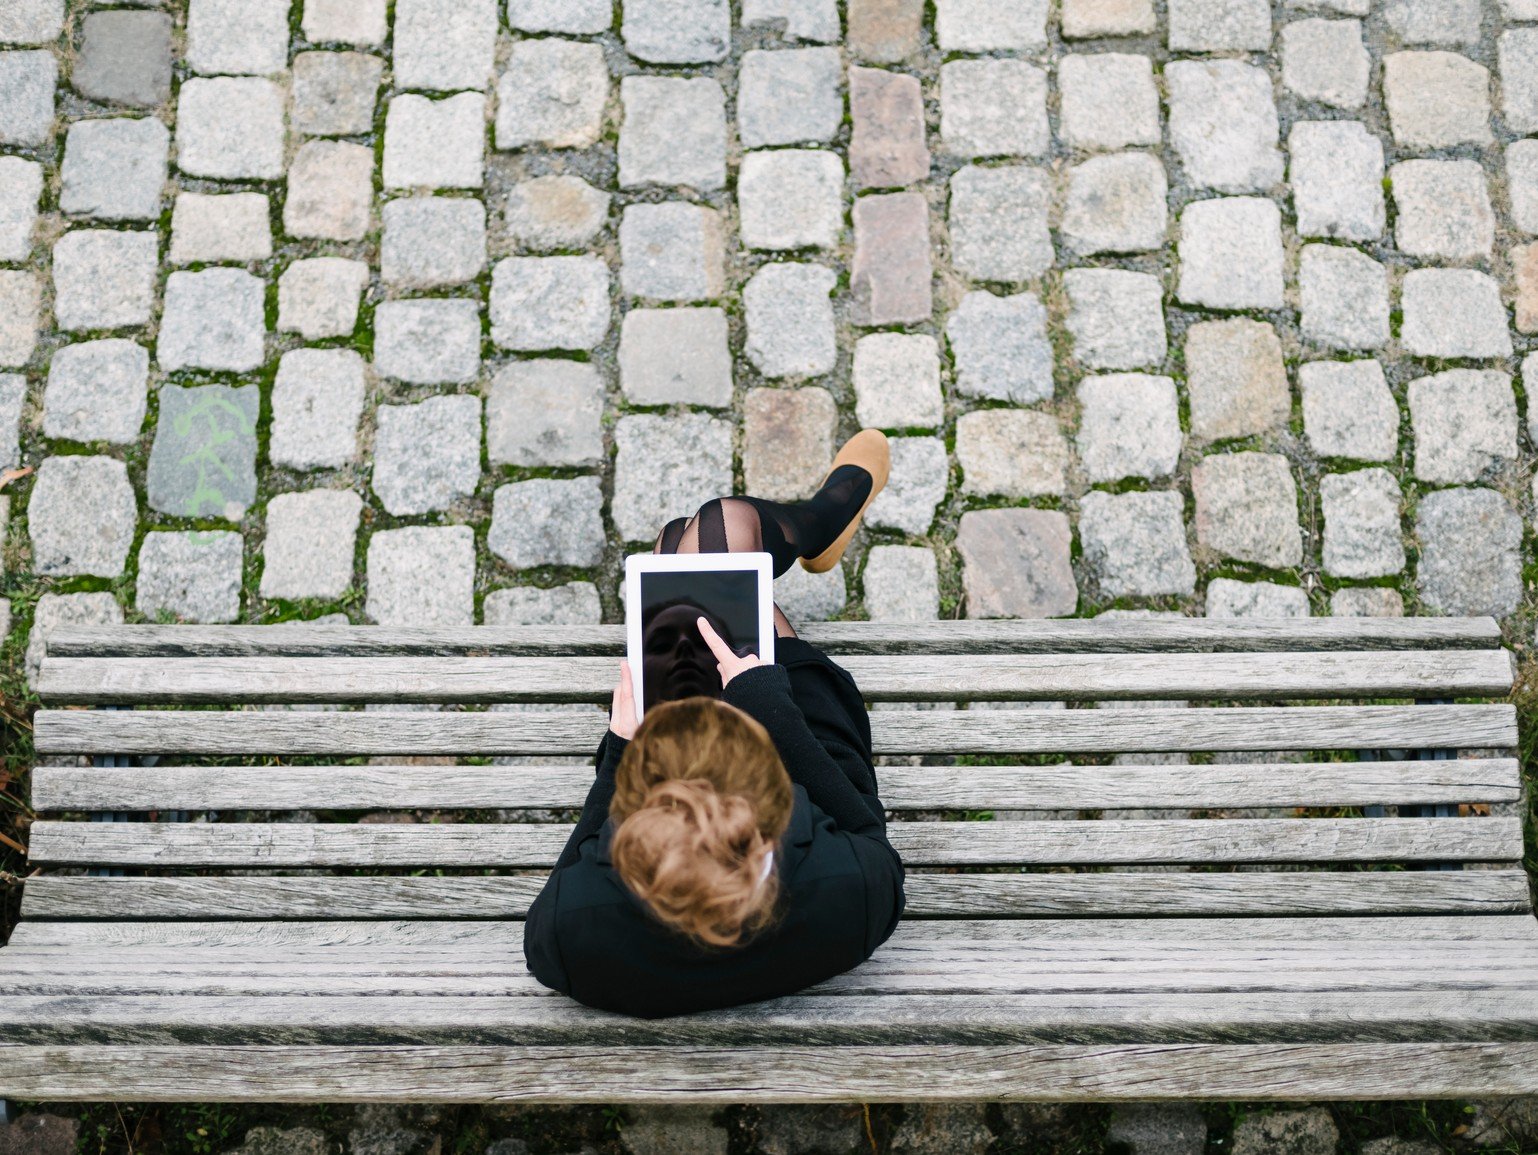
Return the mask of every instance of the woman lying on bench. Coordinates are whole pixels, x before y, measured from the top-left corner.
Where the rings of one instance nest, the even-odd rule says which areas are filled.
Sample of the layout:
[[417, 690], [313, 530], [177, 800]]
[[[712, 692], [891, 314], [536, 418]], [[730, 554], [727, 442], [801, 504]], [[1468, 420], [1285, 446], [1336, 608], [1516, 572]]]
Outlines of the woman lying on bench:
[[[853, 676], [795, 633], [777, 605], [775, 662], [734, 653], [704, 617], [677, 635], [675, 661], [696, 661], [703, 673], [692, 692], [648, 709], [638, 726], [628, 668], [623, 662], [608, 730], [597, 751], [597, 774], [576, 827], [526, 918], [524, 944], [528, 969], [544, 984], [587, 1005], [650, 1018], [728, 1006], [789, 994], [858, 965], [892, 934], [904, 907], [902, 862], [888, 841], [872, 762], [869, 718]], [[888, 443], [879, 431], [865, 430], [845, 444], [818, 493], [804, 503], [782, 504], [744, 496], [716, 499], [664, 527], [653, 552], [769, 552], [777, 577], [800, 558], [805, 569], [820, 573], [835, 566], [889, 472]]]

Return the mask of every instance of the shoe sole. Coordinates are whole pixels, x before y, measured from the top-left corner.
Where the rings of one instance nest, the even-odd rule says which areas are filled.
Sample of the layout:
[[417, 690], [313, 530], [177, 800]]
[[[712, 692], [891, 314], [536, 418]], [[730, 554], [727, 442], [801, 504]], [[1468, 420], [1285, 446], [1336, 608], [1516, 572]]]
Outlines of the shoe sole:
[[886, 485], [890, 472], [890, 452], [887, 438], [879, 430], [867, 429], [857, 434], [846, 443], [835, 458], [827, 476], [846, 464], [864, 468], [873, 478], [872, 488], [864, 503], [837, 540], [823, 552], [813, 558], [800, 558], [802, 569], [812, 573], [826, 572], [839, 563], [850, 541], [861, 525], [866, 509]]

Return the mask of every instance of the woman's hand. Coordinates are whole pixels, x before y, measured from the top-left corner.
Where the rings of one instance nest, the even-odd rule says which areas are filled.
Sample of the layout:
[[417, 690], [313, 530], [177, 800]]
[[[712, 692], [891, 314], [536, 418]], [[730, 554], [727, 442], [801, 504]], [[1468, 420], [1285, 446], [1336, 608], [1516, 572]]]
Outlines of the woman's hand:
[[705, 617], [701, 616], [697, 620], [697, 625], [703, 638], [717, 660], [720, 677], [723, 688], [729, 684], [732, 679], [745, 670], [766, 664], [760, 656], [751, 653], [741, 657], [732, 650], [713, 628]]
[[628, 741], [634, 737], [638, 724], [631, 673], [627, 660], [621, 658], [620, 669], [620, 679], [613, 693], [609, 729], [619, 737]]

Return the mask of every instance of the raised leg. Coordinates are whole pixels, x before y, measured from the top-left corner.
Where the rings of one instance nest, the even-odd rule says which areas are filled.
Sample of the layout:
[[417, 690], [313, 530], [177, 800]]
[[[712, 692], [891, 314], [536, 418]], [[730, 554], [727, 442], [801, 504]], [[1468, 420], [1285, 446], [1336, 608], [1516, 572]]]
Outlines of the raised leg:
[[[664, 526], [654, 546], [654, 553], [760, 552], [766, 550], [764, 526], [754, 505], [742, 499], [724, 498], [708, 502], [691, 518], [678, 518]], [[775, 557], [776, 576], [788, 569], [795, 559], [793, 551], [787, 558], [784, 553], [791, 548], [776, 528], [770, 530], [770, 536], [778, 539], [769, 550]], [[775, 635], [782, 637], [796, 637], [795, 630], [777, 603], [774, 607]]]

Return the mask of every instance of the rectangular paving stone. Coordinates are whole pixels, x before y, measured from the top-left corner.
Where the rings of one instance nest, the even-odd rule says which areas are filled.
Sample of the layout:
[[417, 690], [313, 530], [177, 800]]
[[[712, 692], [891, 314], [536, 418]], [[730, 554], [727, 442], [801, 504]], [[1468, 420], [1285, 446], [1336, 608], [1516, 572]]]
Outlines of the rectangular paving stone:
[[1019, 51], [1046, 47], [1046, 20], [1049, 6], [1046, 0], [936, 0], [935, 33], [940, 49], [945, 52], [966, 52]]
[[384, 64], [379, 57], [357, 52], [304, 52], [293, 58], [291, 120], [295, 131], [316, 136], [341, 136], [371, 132]]
[[896, 429], [940, 426], [944, 415], [938, 342], [932, 336], [895, 333], [875, 333], [860, 338], [854, 346], [852, 377], [856, 398], [856, 417], [862, 427]]
[[970, 412], [959, 417], [956, 428], [956, 457], [962, 471], [962, 494], [1016, 498], [1064, 495], [1070, 453], [1057, 419], [1048, 413], [998, 408]]
[[431, 397], [414, 404], [378, 406], [371, 486], [384, 509], [395, 516], [411, 516], [449, 508], [458, 500], [473, 495], [480, 481], [481, 445], [481, 402], [478, 396], [459, 394]]
[[452, 384], [473, 382], [480, 370], [482, 329], [478, 301], [458, 299], [389, 300], [378, 305], [375, 312], [374, 367], [380, 375], [416, 384]]
[[443, 92], [466, 89], [483, 89], [490, 84], [493, 70], [498, 20], [497, 0], [396, 0], [394, 12], [393, 75], [396, 88]]
[[630, 0], [623, 6], [621, 29], [626, 51], [638, 59], [653, 64], [691, 64], [720, 62], [728, 56], [731, 43], [731, 12], [727, 0]]
[[335, 600], [342, 597], [353, 583], [356, 538], [363, 504], [360, 496], [348, 489], [317, 489], [274, 496], [267, 504], [260, 595], [265, 598], [294, 600], [305, 599]]
[[1103, 595], [1111, 598], [1128, 597], [1189, 596], [1194, 592], [1196, 575], [1183, 521], [1184, 499], [1178, 492], [1158, 491], [1115, 494], [1092, 490], [1080, 502], [1079, 530], [1084, 560], [1095, 575]]
[[1171, 51], [1182, 52], [1224, 51], [1233, 50], [1265, 51], [1270, 48], [1272, 31], [1269, 0], [1169, 0], [1169, 21], [1168, 44]]
[[1331, 615], [1339, 617], [1400, 617], [1404, 615], [1403, 598], [1397, 590], [1384, 587], [1356, 587], [1337, 590], [1331, 597]]
[[922, 42], [924, 15], [924, 0], [848, 0], [847, 46], [856, 57], [872, 62], [889, 64], [900, 63], [918, 50]]
[[241, 269], [213, 268], [170, 273], [166, 283], [164, 307], [156, 348], [158, 364], [165, 371], [194, 368], [247, 372], [258, 368], [265, 359], [265, 286], [261, 279]]
[[1301, 564], [1303, 557], [1298, 521], [1297, 488], [1287, 458], [1277, 454], [1242, 452], [1208, 455], [1192, 468], [1191, 481], [1195, 504], [1195, 521], [1198, 543], [1224, 557], [1279, 569]]
[[1070, 562], [1072, 532], [1066, 515], [1056, 511], [1029, 509], [1000, 509], [963, 513], [955, 542], [962, 560], [967, 618], [1042, 618], [1072, 615], [1078, 607], [1078, 592]]
[[742, 25], [746, 28], [777, 28], [786, 39], [825, 43], [836, 43], [840, 36], [839, 4], [835, 0], [743, 0], [742, 13]]
[[1324, 571], [1334, 576], [1362, 579], [1396, 574], [1403, 571], [1406, 561], [1400, 518], [1401, 491], [1395, 477], [1385, 469], [1377, 468], [1324, 476], [1320, 481], [1320, 494], [1324, 525], [1322, 560]]
[[1061, 29], [1063, 37], [1070, 39], [1090, 39], [1108, 36], [1146, 35], [1155, 31], [1157, 22], [1152, 0], [1062, 0]]
[[842, 65], [837, 48], [809, 48], [792, 50], [745, 52], [741, 58], [737, 107], [740, 137], [745, 148], [830, 142], [837, 133], [843, 120]]
[[1080, 255], [1156, 251], [1166, 244], [1168, 182], [1163, 165], [1156, 157], [1139, 151], [1093, 157], [1069, 169], [1060, 233], [1067, 248]]
[[185, 62], [192, 71], [202, 74], [272, 75], [284, 71], [288, 62], [290, 0], [189, 0], [186, 37]]
[[170, 15], [161, 12], [101, 11], [88, 14], [81, 22], [79, 49], [69, 75], [72, 86], [83, 96], [93, 101], [135, 108], [153, 108], [170, 99], [172, 72], [172, 21]]
[[1298, 230], [1302, 236], [1360, 241], [1377, 240], [1386, 226], [1383, 144], [1358, 121], [1299, 121], [1289, 133], [1290, 168], [1289, 173]]
[[1194, 202], [1184, 209], [1180, 219], [1178, 300], [1217, 309], [1278, 309], [1284, 306], [1284, 260], [1279, 209], [1272, 201], [1254, 197], [1233, 197]]
[[473, 530], [468, 526], [448, 526], [414, 526], [372, 533], [367, 549], [367, 572], [368, 590], [364, 613], [371, 621], [384, 626], [457, 627], [474, 625], [475, 543]]
[[269, 199], [265, 194], [256, 193], [204, 194], [184, 191], [178, 194], [173, 211], [170, 259], [172, 264], [208, 263], [224, 261], [242, 263], [269, 259], [272, 254]]
[[1263, 434], [1284, 426], [1291, 414], [1291, 397], [1280, 339], [1272, 325], [1246, 318], [1194, 323], [1186, 333], [1185, 354], [1191, 435], [1198, 440], [1213, 441]]
[[508, 363], [492, 378], [487, 395], [487, 455], [493, 465], [509, 464], [519, 466], [578, 466], [602, 464], [604, 457], [602, 421], [605, 396], [604, 383], [596, 367], [588, 363], [546, 358]]
[[605, 339], [611, 323], [609, 266], [597, 256], [513, 257], [498, 262], [493, 271], [490, 307], [491, 337], [499, 347], [516, 351], [579, 350], [593, 349]]
[[1170, 377], [1128, 373], [1084, 377], [1077, 388], [1081, 417], [1075, 443], [1085, 475], [1092, 482], [1114, 482], [1131, 476], [1154, 479], [1172, 475], [1177, 468], [1184, 442], [1175, 383]]
[[946, 152], [969, 158], [1044, 155], [1051, 139], [1046, 107], [1047, 89], [1046, 73], [1027, 62], [1010, 59], [965, 59], [946, 62], [941, 69], [941, 136]]
[[1282, 179], [1285, 164], [1278, 146], [1279, 124], [1270, 77], [1263, 68], [1234, 60], [1172, 61], [1163, 72], [1169, 92], [1169, 134], [1187, 178], [1195, 187], [1229, 193], [1266, 191]]
[[1387, 344], [1390, 337], [1389, 285], [1387, 268], [1360, 251], [1343, 246], [1311, 244], [1303, 248], [1300, 261], [1299, 286], [1301, 305], [1301, 329], [1304, 339], [1325, 347], [1343, 350], [1374, 350]]
[[1521, 547], [1523, 521], [1498, 491], [1481, 488], [1441, 489], [1424, 495], [1417, 506], [1416, 539], [1420, 546], [1417, 583], [1424, 607], [1437, 614], [1505, 616], [1515, 611], [1522, 601]]
[[498, 107], [495, 119], [497, 149], [523, 148], [538, 145], [551, 148], [586, 148], [598, 142], [603, 130], [604, 114], [609, 92], [609, 72], [601, 45], [551, 38], [515, 42], [498, 83]]
[[22, 374], [0, 374], [0, 469], [14, 468], [21, 460], [19, 438], [21, 418], [27, 395], [27, 380]]
[[628, 401], [644, 405], [685, 404], [719, 408], [729, 406], [733, 396], [733, 366], [726, 313], [718, 308], [637, 309], [631, 309], [623, 321], [618, 356], [621, 387]]
[[1163, 309], [1163, 291], [1157, 278], [1150, 274], [1114, 269], [1075, 269], [1065, 272], [1063, 282], [1069, 305], [1067, 327], [1073, 339], [1073, 355], [1082, 366], [1099, 369], [1132, 369], [1158, 366], [1163, 362], [1167, 349]]
[[1516, 290], [1515, 309], [1515, 323], [1519, 332], [1526, 334], [1538, 332], [1538, 243], [1515, 247], [1511, 252], [1510, 258]]
[[933, 311], [933, 275], [927, 199], [917, 192], [873, 195], [860, 198], [854, 204], [855, 253], [850, 273], [851, 319], [856, 325], [880, 325], [928, 321]]
[[1400, 412], [1386, 381], [1382, 367], [1376, 360], [1356, 360], [1347, 362], [1317, 361], [1300, 366], [1299, 376], [1305, 431], [1311, 448], [1319, 457], [1336, 457], [1370, 461], [1391, 461], [1397, 453]]
[[88, 576], [120, 578], [133, 541], [138, 509], [124, 462], [106, 456], [49, 456], [39, 465], [28, 502], [27, 513], [34, 573], [45, 576]]
[[40, 199], [43, 187], [43, 170], [41, 164], [18, 157], [0, 157], [0, 261], [25, 262], [31, 255]]
[[1495, 220], [1483, 167], [1475, 160], [1418, 160], [1400, 161], [1388, 170], [1396, 209], [1395, 242], [1400, 251], [1412, 256], [1453, 261], [1489, 257], [1494, 247]]
[[619, 187], [629, 189], [652, 184], [689, 186], [704, 193], [726, 187], [726, 128], [725, 93], [718, 82], [709, 78], [628, 76], [620, 83], [623, 114], [618, 151]]
[[46, 44], [56, 39], [62, 30], [65, 13], [65, 0], [9, 0], [3, 11], [0, 11], [0, 43], [29, 44]]
[[1150, 58], [1139, 54], [1109, 53], [1064, 54], [1058, 61], [1058, 83], [1060, 95], [1060, 132], [1064, 143], [1071, 147], [1092, 150], [1114, 150], [1136, 145], [1159, 145], [1161, 138], [1158, 94]]
[[946, 334], [954, 363], [957, 390], [963, 394], [1025, 404], [1050, 398], [1053, 393], [1053, 356], [1047, 333], [1047, 313], [1037, 297], [1029, 292], [1003, 297], [982, 290], [967, 293], [947, 319]]
[[271, 80], [253, 77], [196, 77], [180, 85], [177, 108], [177, 166], [184, 175], [215, 179], [276, 179], [284, 175], [285, 151], [285, 91]]
[[389, 189], [428, 188], [481, 188], [484, 179], [485, 121], [485, 96], [467, 91], [440, 101], [410, 94], [392, 97], [386, 117], [383, 169], [384, 186]]
[[1538, 27], [1506, 30], [1499, 39], [1499, 66], [1502, 100], [1502, 111], [1507, 130], [1516, 133], [1530, 133], [1538, 131], [1538, 63]]
[[524, 586], [495, 590], [486, 595], [483, 605], [484, 624], [488, 626], [546, 625], [596, 625], [602, 621], [602, 610], [597, 587], [589, 582], [570, 582], [549, 588]]
[[1020, 282], [1032, 279], [1050, 268], [1055, 258], [1048, 222], [1050, 192], [1044, 171], [1021, 166], [986, 168], [970, 165], [951, 177], [949, 211], [953, 264], [960, 273], [978, 281]]
[[388, 32], [386, 0], [305, 0], [303, 5], [302, 28], [306, 39], [313, 44], [340, 43], [363, 48], [378, 48], [383, 46]]
[[373, 198], [374, 150], [363, 145], [346, 142], [317, 140], [307, 142], [299, 149], [289, 170], [283, 217], [285, 231], [293, 237], [342, 241], [362, 240], [369, 231]]
[[554, 566], [592, 567], [601, 563], [606, 540], [602, 516], [603, 497], [600, 480], [594, 476], [569, 479], [535, 479], [499, 486], [494, 495], [493, 516], [487, 539], [488, 549], [514, 569]]
[[1538, 236], [1538, 140], [1513, 141], [1507, 148], [1505, 154], [1505, 166], [1511, 223], [1518, 230], [1531, 236]]
[[615, 481], [610, 516], [622, 542], [653, 542], [665, 523], [673, 518], [693, 515], [705, 501], [732, 493], [732, 422], [707, 415], [690, 413], [673, 416], [637, 414], [620, 417], [615, 427]]
[[164, 125], [155, 118], [119, 118], [108, 120], [78, 121], [69, 127], [61, 170], [60, 209], [67, 215], [117, 221], [157, 220], [162, 210], [162, 196], [167, 177], [170, 134]]
[[1311, 616], [1307, 594], [1298, 587], [1263, 581], [1243, 581], [1219, 578], [1209, 582], [1206, 594], [1205, 617], [1221, 619], [1244, 618], [1301, 618]]
[[921, 547], [878, 545], [870, 548], [863, 572], [863, 597], [868, 619], [872, 621], [932, 621], [939, 617], [938, 565], [933, 550]]
[[298, 470], [342, 468], [354, 462], [358, 449], [357, 428], [363, 409], [366, 386], [364, 361], [351, 349], [297, 349], [282, 355], [272, 389], [272, 422], [268, 454], [273, 465]]
[[947, 492], [950, 468], [944, 440], [938, 437], [905, 436], [890, 438], [891, 472], [887, 485], [866, 510], [865, 523], [871, 527], [893, 529], [914, 536], [927, 535], [933, 525], [937, 511]]
[[[153, 310], [157, 275], [158, 241], [155, 232], [83, 229], [65, 234], [53, 248], [54, 317], [58, 328], [71, 331], [114, 329], [148, 324]], [[169, 284], [165, 317], [162, 321], [162, 343], [166, 340], [166, 329], [174, 329], [180, 318], [172, 315]]]
[[114, 595], [106, 592], [75, 594], [42, 594], [36, 603], [25, 658], [25, 667], [28, 684], [35, 687], [49, 635], [61, 625], [123, 625], [123, 612]]
[[918, 79], [909, 75], [851, 65], [849, 72], [851, 110], [853, 125], [849, 148], [850, 170], [856, 189], [900, 187], [928, 178], [931, 162], [927, 143], [922, 89]]
[[608, 0], [507, 0], [506, 12], [509, 25], [518, 31], [540, 33], [594, 34], [608, 31], [613, 23], [614, 7]]
[[379, 272], [383, 283], [404, 288], [424, 289], [467, 283], [479, 276], [487, 264], [486, 211], [481, 201], [461, 197], [405, 197], [387, 202], [382, 209], [383, 229]]
[[638, 204], [625, 208], [620, 226], [621, 286], [633, 296], [662, 301], [685, 302], [717, 299], [725, 292], [725, 239], [720, 214], [710, 207], [674, 202], [662, 204]]
[[192, 531], [188, 532], [151, 532], [146, 535], [139, 551], [135, 608], [152, 621], [165, 619], [191, 623], [225, 623], [237, 621], [240, 615], [243, 540], [238, 532]]
[[1349, 20], [1308, 19], [1288, 23], [1281, 32], [1282, 75], [1284, 87], [1299, 98], [1342, 109], [1359, 109], [1367, 100], [1371, 60], [1363, 41], [1360, 21]]
[[831, 394], [824, 388], [810, 386], [796, 389], [758, 388], [748, 391], [743, 408], [743, 464], [745, 492], [774, 501], [799, 501], [812, 497], [827, 474], [834, 455], [833, 439], [839, 415]]
[[838, 281], [833, 271], [823, 266], [797, 263], [777, 263], [764, 266], [749, 280], [742, 293], [748, 333], [743, 352], [760, 373], [768, 378], [811, 377], [832, 372], [838, 358], [833, 307], [830, 296]]
[[44, 145], [52, 139], [58, 64], [52, 51], [0, 51], [0, 145], [33, 146]]
[[1507, 316], [1497, 282], [1485, 273], [1469, 269], [1413, 269], [1406, 274], [1402, 283], [1402, 314], [1401, 342], [1405, 350], [1414, 356], [1444, 358], [1510, 357], [1512, 348]]
[[1385, 22], [1393, 34], [1406, 44], [1444, 46], [1475, 45], [1480, 38], [1482, 0], [1387, 0], [1384, 9]]
[[0, 270], [0, 368], [22, 368], [30, 359], [37, 342], [41, 296], [38, 276], [30, 271]]
[[138, 439], [147, 408], [149, 353], [144, 347], [130, 340], [111, 338], [63, 346], [51, 356], [43, 401], [43, 433], [49, 438], [85, 442], [103, 441], [114, 444], [131, 444]]
[[361, 296], [369, 281], [368, 266], [362, 262], [333, 257], [297, 259], [279, 277], [278, 300], [278, 327], [280, 332], [299, 332], [307, 341], [351, 335], [356, 326]]
[[1443, 484], [1480, 481], [1485, 474], [1518, 457], [1518, 415], [1510, 377], [1502, 371], [1455, 369], [1412, 380], [1407, 390], [1415, 447], [1414, 471], [1417, 480]]
[[1383, 91], [1394, 139], [1401, 148], [1421, 150], [1447, 148], [1466, 143], [1485, 145], [1493, 140], [1490, 125], [1490, 77], [1486, 68], [1457, 53], [1442, 51], [1409, 51], [1388, 54], [1384, 59]]
[[151, 509], [182, 518], [220, 518], [238, 522], [256, 497], [257, 424], [260, 410], [259, 386], [204, 385], [187, 388], [165, 383], [159, 390], [159, 409], [147, 473], [146, 496]]

